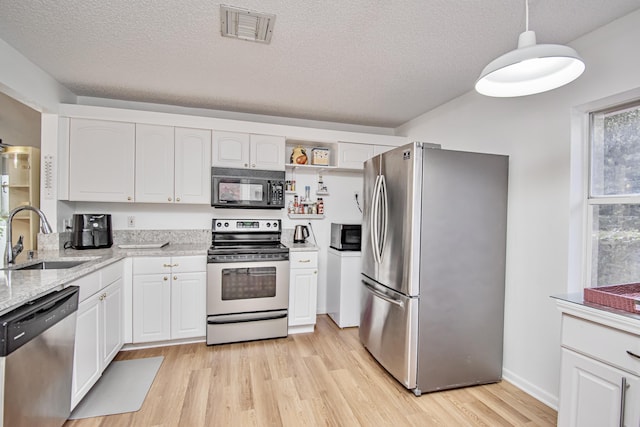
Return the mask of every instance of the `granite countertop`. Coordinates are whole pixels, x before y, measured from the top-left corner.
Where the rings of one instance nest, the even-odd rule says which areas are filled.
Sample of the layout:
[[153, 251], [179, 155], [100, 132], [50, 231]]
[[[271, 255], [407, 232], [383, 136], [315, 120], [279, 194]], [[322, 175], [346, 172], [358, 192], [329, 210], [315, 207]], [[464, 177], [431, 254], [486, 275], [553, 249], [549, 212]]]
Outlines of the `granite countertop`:
[[319, 247], [314, 244], [309, 242], [303, 243], [283, 242], [283, 244], [289, 248], [290, 252], [305, 252], [318, 251]]
[[68, 283], [127, 257], [152, 256], [194, 256], [207, 254], [208, 244], [170, 244], [162, 248], [146, 249], [120, 249], [116, 245], [108, 249], [99, 249], [77, 250], [72, 249], [60, 250], [48, 250], [35, 252], [33, 260], [28, 260], [26, 254], [21, 254], [17, 259], [16, 267], [35, 263], [39, 261], [78, 260], [88, 261], [73, 268], [46, 270], [24, 270], [4, 269], [0, 270], [0, 314], [6, 313], [24, 303], [53, 291], [62, 289]]

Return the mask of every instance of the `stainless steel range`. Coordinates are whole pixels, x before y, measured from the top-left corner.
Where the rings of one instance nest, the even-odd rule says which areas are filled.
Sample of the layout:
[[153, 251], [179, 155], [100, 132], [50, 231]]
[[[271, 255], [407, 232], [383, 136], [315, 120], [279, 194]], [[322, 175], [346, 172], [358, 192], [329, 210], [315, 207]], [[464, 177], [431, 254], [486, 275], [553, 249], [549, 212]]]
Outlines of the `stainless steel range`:
[[289, 288], [289, 249], [280, 243], [281, 231], [281, 220], [256, 220], [214, 219], [212, 226], [212, 244], [208, 252], [207, 279], [207, 345], [282, 337], [286, 337], [288, 320], [287, 316]]

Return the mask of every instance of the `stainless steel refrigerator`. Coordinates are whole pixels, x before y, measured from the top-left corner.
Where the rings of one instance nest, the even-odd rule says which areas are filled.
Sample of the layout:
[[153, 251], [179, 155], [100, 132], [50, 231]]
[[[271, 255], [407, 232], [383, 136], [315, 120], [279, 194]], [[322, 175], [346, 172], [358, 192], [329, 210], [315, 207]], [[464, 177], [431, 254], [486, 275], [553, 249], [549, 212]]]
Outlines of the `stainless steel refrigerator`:
[[365, 161], [364, 175], [362, 241], [362, 297], [359, 335], [362, 343], [386, 370], [414, 394], [500, 381], [502, 373], [503, 327], [507, 205], [508, 156], [445, 150], [423, 143], [411, 143]]

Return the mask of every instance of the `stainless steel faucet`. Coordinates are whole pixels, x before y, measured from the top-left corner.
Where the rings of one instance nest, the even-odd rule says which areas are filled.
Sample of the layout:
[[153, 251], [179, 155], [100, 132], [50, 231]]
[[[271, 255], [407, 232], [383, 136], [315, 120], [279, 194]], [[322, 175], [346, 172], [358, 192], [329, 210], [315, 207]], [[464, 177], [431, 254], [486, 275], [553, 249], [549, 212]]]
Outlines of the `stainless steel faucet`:
[[14, 208], [9, 214], [7, 222], [7, 229], [5, 257], [6, 266], [14, 263], [17, 256], [22, 252], [23, 248], [22, 241], [24, 236], [21, 235], [16, 245], [12, 246], [12, 221], [14, 216], [18, 213], [24, 210], [29, 210], [34, 212], [39, 215], [40, 220], [41, 230], [43, 234], [48, 234], [52, 232], [52, 229], [43, 212], [37, 208], [29, 205], [25, 205]]

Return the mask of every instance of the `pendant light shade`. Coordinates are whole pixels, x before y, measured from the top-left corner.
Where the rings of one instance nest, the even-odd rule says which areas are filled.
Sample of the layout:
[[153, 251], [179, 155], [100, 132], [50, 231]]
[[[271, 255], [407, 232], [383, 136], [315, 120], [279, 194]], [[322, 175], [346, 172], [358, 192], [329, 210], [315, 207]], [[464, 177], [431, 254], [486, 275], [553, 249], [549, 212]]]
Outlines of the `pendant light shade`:
[[[544, 44], [540, 45], [536, 44], [535, 32], [528, 29], [519, 36], [518, 48], [497, 58], [485, 67], [475, 85], [476, 91], [484, 95], [496, 97], [513, 97], [529, 95], [548, 91], [562, 86], [576, 79], [583, 73], [585, 66], [583, 61], [574, 49], [564, 45]], [[527, 9], [527, 24], [528, 28], [528, 6]]]

